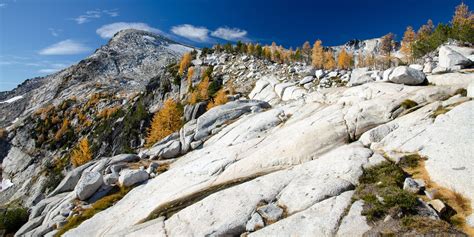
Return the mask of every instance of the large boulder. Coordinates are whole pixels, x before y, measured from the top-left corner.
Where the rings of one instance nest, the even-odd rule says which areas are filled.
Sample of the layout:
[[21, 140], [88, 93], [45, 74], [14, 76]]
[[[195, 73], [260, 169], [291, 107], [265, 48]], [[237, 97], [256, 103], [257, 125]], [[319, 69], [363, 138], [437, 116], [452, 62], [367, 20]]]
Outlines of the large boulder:
[[212, 130], [213, 129], [220, 126], [229, 121], [237, 118], [241, 116], [242, 114], [250, 112], [252, 107], [256, 106], [262, 108], [269, 108], [270, 106], [267, 102], [251, 100], [239, 100], [237, 101], [233, 101], [220, 106], [215, 107], [210, 110], [197, 119], [197, 125], [196, 132], [194, 136], [194, 140], [199, 140], [209, 135]]
[[472, 64], [472, 61], [459, 52], [454, 50], [451, 46], [441, 46], [439, 50], [439, 66], [446, 68], [452, 68], [456, 66], [461, 66], [459, 67], [463, 68]]
[[81, 178], [76, 186], [74, 191], [75, 191], [76, 196], [81, 200], [85, 200], [92, 196], [100, 187], [103, 183], [103, 179], [101, 174], [100, 173], [95, 171], [90, 171], [92, 172], [84, 172]]
[[149, 178], [149, 174], [144, 170], [125, 170], [120, 173], [119, 181], [118, 179], [118, 181], [120, 186], [125, 187], [129, 187], [135, 184], [140, 183], [147, 180]]
[[418, 85], [424, 82], [426, 78], [423, 72], [413, 68], [405, 66], [399, 66], [394, 69], [392, 73], [390, 73], [389, 78], [390, 81], [399, 84], [414, 85]]

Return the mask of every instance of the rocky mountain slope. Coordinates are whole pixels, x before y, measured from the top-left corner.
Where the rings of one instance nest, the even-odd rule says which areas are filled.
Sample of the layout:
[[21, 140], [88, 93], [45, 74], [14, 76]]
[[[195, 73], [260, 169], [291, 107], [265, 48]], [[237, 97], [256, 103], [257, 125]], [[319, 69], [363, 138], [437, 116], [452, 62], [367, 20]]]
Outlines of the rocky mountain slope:
[[[2, 164], [3, 189], [0, 193], [1, 204], [27, 207], [28, 221], [16, 232], [17, 236], [235, 236], [313, 235], [326, 236], [401, 235], [474, 235], [474, 219], [471, 202], [474, 198], [473, 133], [474, 90], [473, 49], [446, 45], [426, 57], [426, 64], [395, 67], [383, 71], [366, 68], [347, 70], [321, 70], [299, 63], [288, 65], [275, 63], [249, 55], [221, 52], [194, 55], [191, 64], [193, 73], [177, 74], [177, 58], [188, 48], [150, 33], [126, 30], [119, 33], [105, 46], [77, 65], [49, 77], [29, 81], [4, 97], [0, 106], [11, 106], [17, 103], [25, 103], [21, 114], [25, 117], [11, 125], [11, 120], [2, 121], [8, 128], [2, 139], [7, 148]], [[184, 104], [183, 127], [147, 148], [144, 143], [152, 112], [157, 111], [165, 98], [172, 98]], [[206, 100], [190, 104], [190, 93], [205, 82], [205, 74], [213, 79], [210, 84], [228, 90], [227, 103], [208, 109]], [[92, 160], [76, 167], [69, 164], [70, 151], [83, 136], [89, 138], [94, 155]], [[22, 91], [28, 87], [38, 91], [37, 97], [54, 104], [49, 106], [27, 104], [29, 98]], [[48, 90], [49, 97], [40, 95], [41, 90]], [[49, 79], [52, 91], [43, 83]], [[63, 134], [62, 123], [69, 120]], [[39, 111], [34, 106], [46, 108]]]
[[47, 104], [56, 104], [68, 98], [75, 97], [80, 100], [94, 93], [107, 91], [116, 94], [130, 94], [142, 91], [151, 79], [162, 73], [167, 65], [181, 57], [183, 53], [191, 51], [192, 48], [172, 41], [159, 35], [143, 31], [133, 30], [126, 30], [118, 33], [105, 45], [95, 51], [95, 53], [75, 65], [49, 76], [27, 80], [12, 91], [0, 95], [0, 101], [5, 101], [9, 98], [16, 97], [21, 99], [8, 103], [0, 103], [0, 127], [6, 127], [16, 118], [21, 119]]

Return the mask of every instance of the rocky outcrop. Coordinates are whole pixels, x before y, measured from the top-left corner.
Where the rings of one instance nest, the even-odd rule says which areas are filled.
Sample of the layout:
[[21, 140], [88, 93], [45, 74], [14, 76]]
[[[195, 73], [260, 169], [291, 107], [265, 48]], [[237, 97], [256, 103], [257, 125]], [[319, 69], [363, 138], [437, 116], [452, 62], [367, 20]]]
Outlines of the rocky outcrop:
[[[441, 46], [439, 50], [439, 66], [446, 68], [453, 68], [458, 67], [461, 69], [466, 67], [473, 63], [472, 62], [472, 61], [465, 56], [469, 55], [473, 55], [474, 54], [474, 50], [471, 48], [465, 48], [453, 46]], [[462, 53], [459, 52], [464, 52]]]
[[[435, 53], [425, 60], [429, 65], [416, 64], [388, 69], [384, 71], [365, 68], [349, 70], [319, 70], [301, 63], [279, 64], [253, 56], [222, 52], [200, 53], [191, 63], [195, 68], [195, 76], [179, 81], [174, 67], [164, 67], [160, 60], [175, 58], [189, 48], [147, 33], [126, 30], [117, 34], [109, 43], [83, 62], [56, 75], [56, 80], [47, 81], [58, 93], [42, 101], [58, 101], [66, 96], [96, 92], [96, 87], [90, 87], [91, 78], [108, 85], [106, 91], [114, 93], [133, 93], [128, 97], [115, 101], [98, 97], [98, 111], [111, 105], [126, 105], [110, 123], [92, 125], [89, 137], [103, 154], [111, 146], [117, 146], [115, 138], [103, 143], [102, 132], [112, 130], [111, 135], [119, 135], [127, 125], [132, 134], [145, 133], [152, 112], [157, 111], [165, 98], [184, 99], [188, 88], [199, 83], [199, 75], [213, 65], [212, 76], [218, 84], [232, 82], [238, 94], [227, 96], [230, 102], [207, 110], [207, 102], [185, 105], [182, 128], [147, 148], [143, 148], [143, 136], [127, 141], [127, 150], [134, 150], [140, 154], [121, 154], [115, 149], [105, 155], [96, 155], [94, 160], [74, 169], [54, 167], [42, 157], [67, 157], [71, 147], [48, 152], [44, 149], [38, 152], [35, 142], [26, 135], [36, 127], [23, 121], [10, 128], [13, 132], [7, 138], [12, 145], [3, 165], [4, 177], [11, 178], [13, 185], [0, 193], [0, 200], [26, 200], [26, 205], [31, 207], [29, 220], [17, 234], [26, 236], [55, 235], [71, 220], [81, 220], [86, 212], [88, 219], [66, 232], [64, 236], [255, 236], [295, 235], [356, 236], [379, 234], [382, 227], [400, 222], [405, 215], [441, 221], [450, 209], [449, 204], [436, 196], [430, 185], [432, 181], [472, 199], [474, 188], [469, 181], [473, 170], [469, 147], [473, 147], [471, 113], [474, 104], [464, 94], [472, 95], [468, 85], [473, 74], [457, 65], [442, 69]], [[400, 168], [408, 155], [423, 157], [430, 180], [406, 176], [402, 170], [394, 191], [407, 195], [427, 195], [422, 199], [406, 200], [413, 205], [413, 210], [391, 210], [374, 220], [367, 210], [376, 202], [381, 205], [391, 202], [385, 195], [361, 198], [361, 191], [367, 184], [367, 175], [371, 170], [388, 165]], [[66, 176], [53, 191], [43, 191], [41, 184], [49, 182], [43, 175], [32, 178], [31, 174], [44, 174], [44, 166], [59, 177]], [[31, 97], [17, 99], [4, 98], [14, 105]], [[65, 75], [72, 76], [66, 82], [58, 80]], [[377, 39], [367, 46], [377, 49]], [[462, 55], [468, 52], [450, 46]], [[425, 72], [431, 85], [426, 87]], [[375, 180], [372, 185], [385, 185]], [[145, 58], [135, 58], [134, 53]]]

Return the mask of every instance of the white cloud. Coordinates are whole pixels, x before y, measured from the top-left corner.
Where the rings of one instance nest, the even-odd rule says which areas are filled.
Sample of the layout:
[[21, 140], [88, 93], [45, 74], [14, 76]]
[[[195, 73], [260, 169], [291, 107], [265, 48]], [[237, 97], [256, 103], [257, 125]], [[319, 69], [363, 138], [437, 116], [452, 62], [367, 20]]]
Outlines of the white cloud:
[[160, 33], [162, 32], [158, 29], [151, 27], [148, 25], [144, 23], [136, 23], [116, 22], [118, 23], [107, 24], [109, 25], [104, 25], [95, 31], [101, 37], [105, 39], [113, 37], [116, 33], [122, 30], [127, 29], [134, 29], [147, 31], [155, 33]]
[[79, 54], [87, 52], [91, 49], [81, 43], [75, 41], [70, 39], [56, 43], [44, 49], [40, 50], [39, 54], [44, 55], [68, 55]]
[[47, 74], [53, 73], [58, 71], [61, 69], [55, 68], [45, 68], [47, 69], [42, 69], [38, 70], [38, 73]]
[[0, 8], [3, 8], [7, 6], [7, 4], [5, 3], [0, 3]]
[[72, 64], [70, 63], [53, 63], [46, 61], [44, 61], [40, 63], [44, 68], [38, 70], [37, 72], [43, 74], [49, 74], [54, 73], [63, 69]]
[[209, 31], [207, 28], [203, 27], [198, 27], [188, 24], [183, 24], [185, 25], [180, 25], [172, 27], [171, 31], [175, 34], [189, 39], [195, 41], [201, 42], [205, 42], [209, 40], [209, 39], [208, 35]]
[[117, 17], [119, 14], [118, 9], [107, 10], [103, 10], [97, 9], [96, 10], [92, 10], [86, 11], [86, 13], [75, 18], [72, 19], [75, 20], [77, 24], [83, 24], [92, 21], [92, 19], [96, 19], [100, 18], [105, 14], [111, 17]]
[[212, 32], [211, 35], [215, 37], [231, 41], [244, 40], [246, 40], [247, 32], [247, 31], [236, 28], [223, 27], [219, 27], [219, 28]]

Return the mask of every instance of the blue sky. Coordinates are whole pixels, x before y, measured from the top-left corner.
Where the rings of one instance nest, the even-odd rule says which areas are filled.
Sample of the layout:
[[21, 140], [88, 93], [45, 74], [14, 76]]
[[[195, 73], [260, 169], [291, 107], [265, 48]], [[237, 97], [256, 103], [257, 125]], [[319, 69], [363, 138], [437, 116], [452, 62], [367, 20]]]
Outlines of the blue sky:
[[[44, 76], [75, 63], [91, 54], [95, 49], [104, 44], [115, 31], [124, 27], [135, 27], [165, 34], [173, 39], [201, 47], [218, 42], [234, 41], [239, 39], [270, 44], [273, 40], [287, 47], [298, 47], [306, 40], [313, 41], [320, 38], [324, 45], [340, 45], [353, 38], [364, 39], [378, 37], [391, 31], [400, 37], [407, 25], [411, 25], [416, 29], [431, 18], [435, 24], [449, 21], [459, 0], [405, 0], [391, 1], [371, 0], [291, 1], [275, 0], [271, 1], [245, 0], [234, 1], [220, 0], [49, 0], [0, 0], [0, 91], [9, 90], [26, 79], [38, 76]], [[474, 0], [463, 1], [472, 8]]]

